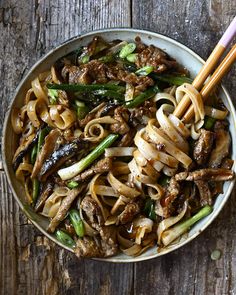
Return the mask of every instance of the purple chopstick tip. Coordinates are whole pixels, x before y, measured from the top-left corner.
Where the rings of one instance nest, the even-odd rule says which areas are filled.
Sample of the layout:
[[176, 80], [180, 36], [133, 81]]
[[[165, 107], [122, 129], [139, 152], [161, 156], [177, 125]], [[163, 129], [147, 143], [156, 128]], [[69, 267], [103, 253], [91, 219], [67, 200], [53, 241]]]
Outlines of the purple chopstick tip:
[[236, 34], [236, 18], [235, 16], [233, 20], [223, 35], [219, 42], [219, 44], [225, 47], [226, 48], [230, 43]]

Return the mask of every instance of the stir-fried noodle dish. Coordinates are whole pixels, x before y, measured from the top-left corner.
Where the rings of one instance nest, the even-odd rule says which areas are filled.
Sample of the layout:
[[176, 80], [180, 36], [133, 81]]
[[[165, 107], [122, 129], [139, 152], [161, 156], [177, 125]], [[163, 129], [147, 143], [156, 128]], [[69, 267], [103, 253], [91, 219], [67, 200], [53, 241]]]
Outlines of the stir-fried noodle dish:
[[[52, 234], [63, 244], [72, 248], [78, 257], [107, 257], [122, 253], [136, 257], [151, 247], [156, 246], [159, 250], [181, 242], [195, 223], [212, 212], [212, 207], [217, 196], [222, 193], [224, 181], [233, 180], [234, 174], [231, 168], [234, 161], [230, 158], [231, 141], [227, 118], [228, 111], [215, 90], [204, 104], [200, 93], [192, 86], [188, 71], [164, 51], [152, 45], [148, 46], [142, 43], [139, 37], [130, 42], [119, 40], [108, 42], [97, 36], [89, 44], [61, 58], [47, 71], [39, 74], [31, 83], [31, 87], [25, 95], [24, 106], [12, 110], [11, 118], [14, 131], [19, 136], [16, 150], [13, 159], [13, 166], [16, 177], [24, 186], [26, 202], [39, 214], [43, 215], [48, 221], [47, 231]], [[194, 117], [187, 123], [173, 114], [184, 95], [188, 95], [194, 108]]]

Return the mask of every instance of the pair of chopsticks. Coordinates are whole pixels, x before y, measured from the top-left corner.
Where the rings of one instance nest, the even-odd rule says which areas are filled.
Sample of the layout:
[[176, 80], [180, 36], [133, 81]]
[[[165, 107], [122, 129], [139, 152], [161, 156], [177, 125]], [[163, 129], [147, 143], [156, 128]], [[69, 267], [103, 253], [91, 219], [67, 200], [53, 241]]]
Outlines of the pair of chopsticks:
[[[192, 83], [192, 84], [200, 93], [204, 102], [213, 89], [221, 80], [236, 60], [236, 43], [232, 48], [214, 72], [213, 75], [212, 73], [216, 66], [219, 60], [229, 45], [236, 34], [236, 16], [233, 20], [216, 46], [204, 65]], [[194, 109], [192, 104], [190, 107], [191, 101], [187, 94], [185, 95], [180, 102], [173, 113], [176, 117], [181, 118], [186, 123], [190, 121], [194, 114]], [[206, 80], [211, 73], [212, 75], [203, 87], [203, 85]]]

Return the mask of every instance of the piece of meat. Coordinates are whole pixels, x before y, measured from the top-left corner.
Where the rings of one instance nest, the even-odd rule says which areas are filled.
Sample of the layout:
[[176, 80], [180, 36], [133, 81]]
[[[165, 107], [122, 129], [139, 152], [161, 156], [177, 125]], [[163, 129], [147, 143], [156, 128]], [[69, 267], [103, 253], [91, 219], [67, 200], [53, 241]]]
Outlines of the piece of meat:
[[210, 131], [203, 129], [201, 129], [201, 133], [199, 138], [195, 144], [193, 152], [193, 156], [198, 165], [202, 165], [206, 164], [209, 156], [212, 150], [212, 148], [214, 140], [214, 133]]
[[68, 64], [66, 64], [63, 68], [61, 72], [61, 74], [64, 80], [70, 84], [90, 84], [92, 81], [87, 68], [85, 68], [81, 69], [80, 67]]
[[104, 224], [104, 220], [101, 209], [98, 204], [92, 197], [87, 195], [87, 196], [84, 197], [80, 205], [82, 209], [85, 213], [89, 220], [92, 227], [97, 230], [99, 231]]
[[130, 111], [130, 121], [133, 126], [138, 126], [136, 125], [142, 124], [143, 120], [143, 116], [147, 116], [149, 118], [155, 118], [156, 114], [156, 106], [154, 102], [148, 100], [144, 102], [144, 104]]
[[172, 178], [171, 178], [166, 190], [166, 196], [170, 197], [172, 199], [174, 198], [179, 194], [180, 188], [179, 184], [173, 176]]
[[77, 257], [104, 257], [101, 247], [99, 239], [96, 237], [91, 237], [85, 236], [81, 239], [78, 239], [76, 245], [75, 250], [74, 250]]
[[118, 146], [123, 147], [129, 147], [133, 144], [134, 136], [136, 132], [136, 130], [137, 129], [134, 128], [130, 129], [127, 133], [123, 135], [119, 143], [118, 142]]
[[135, 88], [135, 92], [136, 94], [139, 92], [146, 90], [149, 86], [153, 86], [155, 84], [154, 83], [153, 79], [148, 76], [138, 76], [134, 73], [133, 72], [131, 73], [126, 70], [123, 69], [118, 66], [114, 67], [112, 67], [108, 68], [107, 75], [108, 78], [112, 80], [116, 80], [120, 81], [133, 85]]
[[107, 83], [108, 81], [107, 75], [108, 67], [107, 65], [97, 60], [92, 60], [87, 63], [83, 65], [80, 66], [80, 69], [84, 71], [87, 71], [89, 74], [91, 81], [100, 84]]
[[88, 145], [89, 144], [84, 141], [79, 139], [71, 143], [68, 143], [64, 145], [58, 149], [54, 151], [48, 159], [43, 164], [38, 177], [41, 182], [45, 181], [49, 175], [50, 175], [56, 171], [62, 165], [69, 159], [76, 155], [78, 153], [83, 149], [86, 149]]
[[43, 192], [42, 192], [37, 200], [36, 204], [35, 205], [35, 211], [37, 212], [41, 210], [44, 205], [44, 204], [48, 197], [52, 194], [54, 186], [54, 182], [50, 180], [51, 181], [48, 181], [45, 185], [43, 189]]
[[160, 49], [152, 45], [151, 45], [144, 48], [143, 49], [139, 54], [138, 52], [137, 58], [135, 63], [138, 68], [141, 68], [145, 66], [153, 66], [154, 68], [154, 72], [159, 73], [161, 73], [169, 69], [176, 68], [177, 66], [177, 62], [168, 55], [167, 53]]
[[221, 129], [225, 130], [229, 129], [228, 128], [229, 123], [225, 120], [217, 120], [215, 124], [214, 125], [214, 132], [216, 132]]
[[220, 128], [216, 130], [215, 135], [216, 138], [215, 143], [215, 148], [212, 150], [209, 161], [209, 167], [213, 168], [217, 168], [221, 166], [222, 160], [229, 155], [230, 146], [231, 144], [231, 140], [229, 132], [223, 129], [224, 128]]
[[81, 173], [74, 178], [73, 180], [78, 182], [85, 181], [91, 177], [98, 173], [102, 173], [110, 171], [112, 167], [112, 159], [110, 158], [104, 158], [99, 161], [94, 165], [90, 168]]
[[79, 126], [82, 128], [84, 128], [87, 124], [88, 123], [92, 120], [96, 118], [98, 118], [102, 116], [101, 114], [103, 110], [106, 105], [106, 103], [105, 102], [101, 103], [97, 106], [90, 112], [83, 118], [85, 119], [79, 120]]
[[40, 172], [41, 168], [45, 161], [52, 153], [55, 147], [56, 142], [60, 135], [61, 134], [59, 130], [58, 129], [54, 129], [50, 131], [50, 132], [45, 138], [45, 140], [40, 152], [39, 153], [36, 159], [31, 176], [31, 178], [33, 178], [37, 177], [38, 173]]
[[[94, 238], [90, 238], [84, 237], [82, 241], [77, 243], [76, 252], [77, 256], [90, 257], [106, 257], [114, 255], [118, 252], [118, 247], [116, 239], [116, 226], [104, 226], [104, 220], [101, 209], [96, 201], [90, 196], [85, 196], [80, 205], [82, 209], [85, 213], [89, 221], [91, 226], [99, 232], [99, 237]], [[94, 251], [93, 249], [94, 246]]]
[[[165, 189], [165, 193], [163, 197], [161, 199], [160, 203], [162, 207], [162, 213], [164, 218], [165, 218], [169, 217], [172, 211], [173, 211], [172, 204], [180, 193], [180, 184], [176, 181], [175, 177], [172, 177], [168, 185]], [[159, 209], [156, 205], [155, 207], [155, 212]]]
[[127, 204], [122, 212], [118, 217], [119, 223], [124, 224], [125, 224], [132, 221], [135, 215], [136, 216], [139, 212], [140, 214], [141, 209], [140, 204], [136, 202], [131, 202]]
[[104, 257], [107, 257], [115, 255], [118, 251], [118, 247], [116, 235], [117, 231], [117, 228], [118, 227], [110, 225], [112, 226], [103, 226], [99, 232], [99, 233], [101, 237], [101, 246]]
[[211, 192], [207, 181], [199, 180], [198, 180], [194, 182], [196, 185], [198, 189], [200, 197], [200, 202], [202, 206], [208, 205], [212, 205], [212, 194]]
[[109, 115], [109, 113], [112, 113], [113, 116], [114, 110], [118, 105], [118, 103], [116, 102], [110, 102], [108, 103], [104, 106], [104, 107], [101, 112], [101, 117], [104, 116]]
[[176, 182], [177, 181], [196, 181], [200, 180], [209, 181], [225, 181], [232, 180], [234, 177], [234, 172], [230, 170], [222, 168], [215, 168], [217, 169], [211, 168], [205, 168], [207, 169], [194, 170], [196, 171], [188, 172], [181, 172], [175, 175]]
[[129, 111], [125, 108], [121, 106], [120, 106], [116, 108], [114, 112], [114, 119], [118, 121], [118, 123], [111, 124], [110, 127], [111, 131], [115, 133], [117, 133], [123, 135], [128, 132], [129, 132], [130, 128], [127, 122], [129, 121]]
[[54, 217], [52, 219], [47, 229], [48, 232], [52, 233], [54, 232], [56, 228], [65, 217], [67, 213], [70, 208], [72, 203], [79, 194], [83, 191], [85, 186], [81, 186], [78, 188], [72, 189], [67, 196], [63, 198], [62, 202], [58, 211]]
[[115, 226], [105, 226], [101, 229], [100, 234], [100, 236], [92, 237], [90, 237], [86, 236], [81, 239], [78, 239], [77, 242], [75, 250], [75, 254], [79, 257], [107, 257], [112, 256], [118, 253], [118, 245], [116, 241], [116, 230]]
[[223, 160], [221, 166], [221, 168], [230, 169], [231, 169], [234, 163], [234, 160], [227, 158]]

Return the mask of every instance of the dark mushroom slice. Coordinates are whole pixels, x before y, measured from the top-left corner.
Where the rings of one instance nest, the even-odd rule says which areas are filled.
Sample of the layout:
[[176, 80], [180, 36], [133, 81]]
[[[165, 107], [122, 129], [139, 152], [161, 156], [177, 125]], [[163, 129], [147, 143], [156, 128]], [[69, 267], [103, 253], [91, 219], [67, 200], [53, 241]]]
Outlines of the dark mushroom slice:
[[36, 204], [35, 205], [35, 211], [38, 212], [42, 209], [44, 204], [48, 197], [52, 194], [54, 186], [54, 182], [52, 182], [51, 180], [49, 181], [45, 184], [42, 192], [37, 200]]
[[28, 153], [37, 141], [38, 140], [39, 132], [46, 126], [44, 125], [37, 130], [36, 134], [33, 134], [28, 137], [23, 144], [20, 145], [18, 149], [17, 149], [13, 158], [13, 169], [16, 170], [22, 161], [24, 156]]
[[85, 186], [80, 186], [82, 187], [76, 188], [71, 190], [67, 196], [62, 200], [62, 203], [57, 213], [52, 219], [48, 227], [47, 231], [51, 233], [53, 233], [58, 225], [59, 225], [61, 221], [65, 218], [67, 213], [76, 197], [84, 190]]
[[40, 171], [38, 179], [43, 182], [47, 179], [47, 177], [53, 173], [62, 165], [69, 159], [76, 155], [76, 154], [80, 152], [87, 147], [88, 143], [82, 140], [78, 140], [80, 141], [75, 141], [64, 145], [52, 153], [50, 157], [45, 161]]
[[41, 169], [42, 166], [47, 158], [51, 155], [54, 150], [56, 143], [61, 133], [58, 129], [52, 129], [49, 134], [45, 137], [44, 144], [41, 149], [36, 159], [31, 176], [31, 178], [36, 178], [39, 173]]

